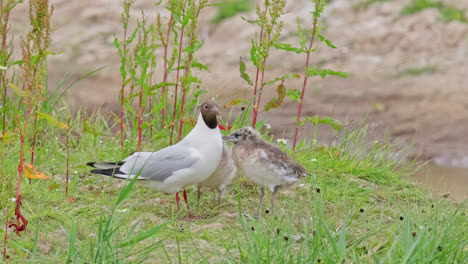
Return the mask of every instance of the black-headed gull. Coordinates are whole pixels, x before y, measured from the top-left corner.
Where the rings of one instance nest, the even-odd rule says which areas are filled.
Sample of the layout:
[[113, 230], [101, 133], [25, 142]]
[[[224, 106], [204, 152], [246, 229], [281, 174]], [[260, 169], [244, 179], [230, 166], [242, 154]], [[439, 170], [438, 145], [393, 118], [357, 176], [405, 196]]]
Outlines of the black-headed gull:
[[222, 204], [221, 203], [221, 194], [234, 178], [237, 171], [237, 167], [235, 163], [232, 158], [232, 152], [227, 143], [223, 141], [223, 148], [221, 160], [218, 166], [214, 172], [206, 179], [202, 182], [198, 184], [198, 191], [197, 202], [198, 204], [201, 194], [200, 189], [208, 188], [209, 189], [213, 189], [218, 191], [218, 205]]
[[[187, 186], [200, 183], [210, 176], [216, 169], [221, 159], [223, 146], [222, 136], [218, 127], [217, 115], [220, 115], [218, 105], [214, 102], [210, 100], [201, 104], [201, 111], [196, 125], [189, 134], [178, 143], [155, 152], [137, 152], [127, 158], [123, 162], [101, 163], [91, 162], [87, 165], [97, 168], [91, 171], [92, 173], [104, 175], [122, 179], [131, 179], [139, 174], [138, 180], [143, 180], [145, 186], [149, 187], [161, 192], [168, 193], [176, 193], [176, 200], [179, 209], [179, 197], [178, 192]], [[184, 192], [184, 198], [189, 208], [185, 191]], [[189, 216], [192, 216], [189, 210]]]
[[308, 176], [308, 171], [302, 166], [297, 163], [285, 153], [278, 148], [264, 141], [259, 133], [249, 126], [235, 131], [230, 135], [222, 138], [233, 143], [232, 153], [233, 159], [245, 176], [256, 184], [261, 187], [261, 192], [260, 205], [264, 197], [264, 188], [269, 188], [271, 192], [271, 199], [272, 213], [274, 206], [274, 195], [279, 188], [291, 185], [297, 181], [299, 177]]

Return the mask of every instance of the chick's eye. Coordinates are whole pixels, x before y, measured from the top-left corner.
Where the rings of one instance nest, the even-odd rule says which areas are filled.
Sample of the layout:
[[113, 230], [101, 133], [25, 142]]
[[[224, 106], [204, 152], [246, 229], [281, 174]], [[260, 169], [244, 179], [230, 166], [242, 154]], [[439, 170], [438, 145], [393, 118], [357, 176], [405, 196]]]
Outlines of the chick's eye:
[[205, 108], [203, 109], [208, 109], [208, 106], [206, 105], [202, 106]]
[[234, 135], [237, 139], [238, 137], [239, 139], [240, 135], [239, 133], [235, 133]]

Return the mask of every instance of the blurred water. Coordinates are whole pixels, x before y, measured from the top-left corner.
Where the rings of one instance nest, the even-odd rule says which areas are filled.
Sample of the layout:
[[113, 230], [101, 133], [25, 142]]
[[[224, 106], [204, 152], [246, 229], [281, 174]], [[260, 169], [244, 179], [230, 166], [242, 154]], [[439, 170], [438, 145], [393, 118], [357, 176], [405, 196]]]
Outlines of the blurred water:
[[425, 186], [436, 195], [448, 195], [448, 198], [461, 202], [468, 199], [468, 168], [458, 167], [451, 167], [432, 164], [427, 164], [416, 173], [409, 178]]

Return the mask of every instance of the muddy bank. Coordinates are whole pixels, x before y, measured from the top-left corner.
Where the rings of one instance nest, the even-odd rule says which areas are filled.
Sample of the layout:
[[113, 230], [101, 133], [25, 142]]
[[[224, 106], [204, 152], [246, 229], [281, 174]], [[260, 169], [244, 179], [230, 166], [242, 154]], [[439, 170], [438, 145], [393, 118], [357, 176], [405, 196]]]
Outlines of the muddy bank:
[[[323, 33], [339, 48], [331, 49], [321, 43], [317, 52], [312, 55], [311, 62], [323, 68], [346, 71], [350, 73], [349, 79], [331, 78], [310, 80], [305, 101], [304, 115], [328, 115], [341, 120], [359, 123], [365, 116], [377, 137], [390, 137], [413, 145], [412, 155], [422, 154], [423, 159], [433, 159], [436, 163], [454, 166], [468, 166], [468, 101], [468, 89], [464, 78], [468, 70], [468, 25], [457, 21], [448, 22], [442, 21], [437, 10], [429, 9], [413, 15], [400, 17], [399, 13], [411, 0], [398, 0], [372, 4], [368, 8], [356, 9], [355, 4], [359, 1], [335, 0], [327, 7], [323, 22], [327, 30]], [[118, 91], [120, 87], [119, 59], [113, 44], [113, 34], [122, 35], [120, 15], [122, 8], [122, 1], [79, 1], [51, 0], [55, 7], [55, 13], [52, 20], [54, 29], [52, 36], [55, 51], [64, 52], [49, 59], [50, 78], [48, 86], [53, 87], [65, 74], [73, 72], [75, 76], [103, 66], [108, 66], [96, 75], [80, 82], [74, 86], [68, 99], [71, 105], [87, 107], [91, 109], [101, 106], [105, 111], [118, 109]], [[239, 56], [249, 59], [250, 39], [258, 30], [254, 25], [248, 24], [237, 16], [215, 25], [210, 22], [216, 11], [215, 7], [209, 7], [201, 13], [201, 28], [200, 35], [205, 41], [205, 45], [197, 55], [200, 62], [208, 66], [211, 72], [201, 74], [204, 85], [211, 95], [218, 95], [223, 103], [240, 96], [250, 98], [253, 90], [239, 77], [238, 68]], [[310, 29], [312, 24], [310, 12], [314, 9], [310, 0], [289, 1], [284, 19], [284, 33], [279, 42], [297, 44], [296, 16], [300, 17], [304, 27]], [[290, 53], [274, 52], [267, 63], [266, 80], [289, 72], [294, 72], [302, 75], [305, 57]], [[270, 124], [277, 135], [289, 137], [293, 131], [297, 102], [286, 102], [278, 109], [260, 115]], [[11, 16], [12, 32], [17, 35], [24, 33], [27, 28], [27, 4], [21, 4]], [[131, 14], [135, 18], [139, 17], [141, 8], [147, 14], [154, 14], [153, 1], [137, 1]], [[463, 0], [445, 1], [459, 8], [468, 8], [468, 3]], [[330, 131], [324, 128], [319, 135], [319, 140], [326, 142], [330, 139]], [[300, 88], [300, 81], [287, 81], [286, 88]], [[274, 94], [274, 89], [266, 90], [263, 102], [267, 102]], [[313, 128], [306, 126], [301, 131], [301, 137], [309, 136]], [[243, 15], [247, 18], [255, 18], [253, 11]], [[248, 71], [253, 75], [253, 68]]]
[[423, 167], [416, 173], [410, 177], [411, 180], [425, 186], [433, 193], [442, 197], [453, 199], [459, 202], [462, 202], [468, 198], [468, 168], [462, 168], [443, 166], [432, 164], [428, 164]]

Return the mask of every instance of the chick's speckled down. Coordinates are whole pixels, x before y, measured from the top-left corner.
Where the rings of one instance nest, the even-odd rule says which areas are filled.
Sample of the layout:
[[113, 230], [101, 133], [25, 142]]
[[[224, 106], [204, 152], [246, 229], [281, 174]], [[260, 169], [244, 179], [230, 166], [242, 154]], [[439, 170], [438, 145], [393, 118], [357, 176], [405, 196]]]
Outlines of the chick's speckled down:
[[261, 135], [251, 128], [243, 128], [233, 133], [231, 136], [236, 137], [232, 151], [234, 160], [246, 177], [261, 187], [267, 187], [273, 192], [279, 187], [290, 185], [297, 181], [299, 177], [308, 175], [308, 171], [302, 166], [297, 163], [285, 153], [278, 148], [262, 140]]

